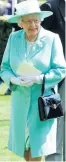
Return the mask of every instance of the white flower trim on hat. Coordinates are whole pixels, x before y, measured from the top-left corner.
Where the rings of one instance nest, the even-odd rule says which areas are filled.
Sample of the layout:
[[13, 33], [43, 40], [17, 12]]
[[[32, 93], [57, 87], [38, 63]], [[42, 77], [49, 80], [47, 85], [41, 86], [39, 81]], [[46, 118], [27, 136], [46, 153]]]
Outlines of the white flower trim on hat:
[[36, 0], [29, 0], [21, 2], [16, 5], [16, 10], [15, 15], [12, 15], [8, 20], [9, 23], [18, 23], [18, 22], [20, 18], [21, 17], [31, 14], [38, 14], [40, 17], [42, 22], [44, 18], [49, 16], [53, 14], [52, 13], [51, 11], [41, 11], [39, 5], [38, 1]]

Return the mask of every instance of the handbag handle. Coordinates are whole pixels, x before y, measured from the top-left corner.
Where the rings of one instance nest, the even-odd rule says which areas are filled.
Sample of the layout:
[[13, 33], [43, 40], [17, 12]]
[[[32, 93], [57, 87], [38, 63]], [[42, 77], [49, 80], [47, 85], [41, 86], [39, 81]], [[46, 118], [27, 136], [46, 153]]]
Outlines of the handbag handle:
[[[42, 95], [44, 94], [45, 86], [45, 74], [43, 77], [42, 87], [41, 91]], [[55, 91], [54, 88], [51, 88], [52, 91], [55, 95]]]
[[44, 94], [45, 86], [45, 75], [43, 75], [42, 87], [41, 91], [42, 95]]

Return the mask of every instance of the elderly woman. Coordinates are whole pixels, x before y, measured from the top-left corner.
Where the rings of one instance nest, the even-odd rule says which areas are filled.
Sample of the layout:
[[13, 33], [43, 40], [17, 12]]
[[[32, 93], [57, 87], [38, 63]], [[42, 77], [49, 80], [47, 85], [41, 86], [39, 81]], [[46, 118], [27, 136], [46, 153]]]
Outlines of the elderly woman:
[[[11, 110], [10, 130], [9, 137], [9, 141], [8, 148], [16, 154], [20, 156], [25, 158], [26, 161], [41, 161], [41, 157], [43, 156], [48, 157], [46, 156], [52, 155], [54, 156], [57, 152], [58, 147], [57, 144], [58, 144], [57, 139], [58, 130], [57, 125], [57, 119], [53, 119], [41, 122], [39, 117], [38, 108], [38, 98], [41, 94], [41, 90], [43, 75], [45, 75], [45, 91], [44, 95], [47, 96], [52, 94], [53, 93], [51, 89], [53, 87], [59, 83], [65, 76], [66, 72], [66, 66], [63, 54], [62, 46], [58, 35], [46, 30], [41, 27], [41, 22], [45, 17], [49, 16], [53, 13], [49, 11], [40, 11], [38, 3], [36, 0], [35, 1], [27, 0], [29, 1], [20, 2], [17, 6], [17, 11], [15, 15], [11, 16], [8, 20], [9, 23], [18, 23], [21, 28], [24, 28], [19, 31], [11, 33], [5, 50], [1, 66], [1, 76], [3, 80], [7, 83], [12, 91]], [[61, 134], [60, 133], [59, 136], [59, 140], [61, 136]], [[58, 150], [58, 155], [60, 152], [60, 150]], [[58, 160], [60, 159], [55, 159]]]

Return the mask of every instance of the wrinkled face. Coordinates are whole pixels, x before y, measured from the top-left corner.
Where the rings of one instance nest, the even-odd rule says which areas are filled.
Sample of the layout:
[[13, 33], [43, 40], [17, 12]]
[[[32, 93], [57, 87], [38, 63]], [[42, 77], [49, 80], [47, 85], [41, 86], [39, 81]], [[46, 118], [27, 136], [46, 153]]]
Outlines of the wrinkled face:
[[27, 37], [34, 37], [39, 33], [40, 27], [40, 23], [41, 21], [39, 15], [35, 14], [31, 14], [27, 16], [23, 16], [21, 21], [21, 25], [19, 26], [23, 27], [23, 28], [26, 33]]

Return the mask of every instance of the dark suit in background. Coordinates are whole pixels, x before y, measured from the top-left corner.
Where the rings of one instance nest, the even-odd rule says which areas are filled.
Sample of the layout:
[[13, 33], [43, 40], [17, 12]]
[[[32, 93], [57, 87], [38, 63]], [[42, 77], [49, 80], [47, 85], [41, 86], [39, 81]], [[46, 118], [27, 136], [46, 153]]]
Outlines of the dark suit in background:
[[65, 1], [63, 0], [46, 0], [48, 1], [40, 6], [41, 10], [46, 11], [44, 10], [49, 10], [53, 12], [53, 15], [47, 18], [46, 17], [42, 23], [42, 26], [47, 29], [51, 31], [59, 34], [63, 47], [64, 54], [65, 52]]
[[[42, 23], [42, 26], [46, 29], [59, 34], [62, 44], [63, 48], [64, 56], [65, 54], [65, 0], [46, 0], [48, 1], [40, 6], [40, 7], [42, 11], [46, 11], [48, 10], [53, 12], [53, 15], [47, 18], [46, 17]], [[60, 83], [58, 87], [59, 87], [59, 92], [62, 98], [63, 103], [63, 107], [65, 110], [65, 80], [64, 80], [61, 82]], [[65, 148], [65, 118], [66, 114], [64, 117], [64, 139], [63, 144], [64, 142], [63, 147], [63, 160], [66, 161]], [[57, 158], [56, 156], [54, 160], [53, 158], [53, 161], [56, 161], [56, 157]], [[51, 156], [50, 161], [52, 161], [52, 157]], [[59, 60], [60, 58], [60, 53], [59, 55]], [[48, 157], [47, 160], [49, 159]], [[60, 134], [60, 131], [59, 132]], [[57, 160], [58, 162], [58, 159]]]

